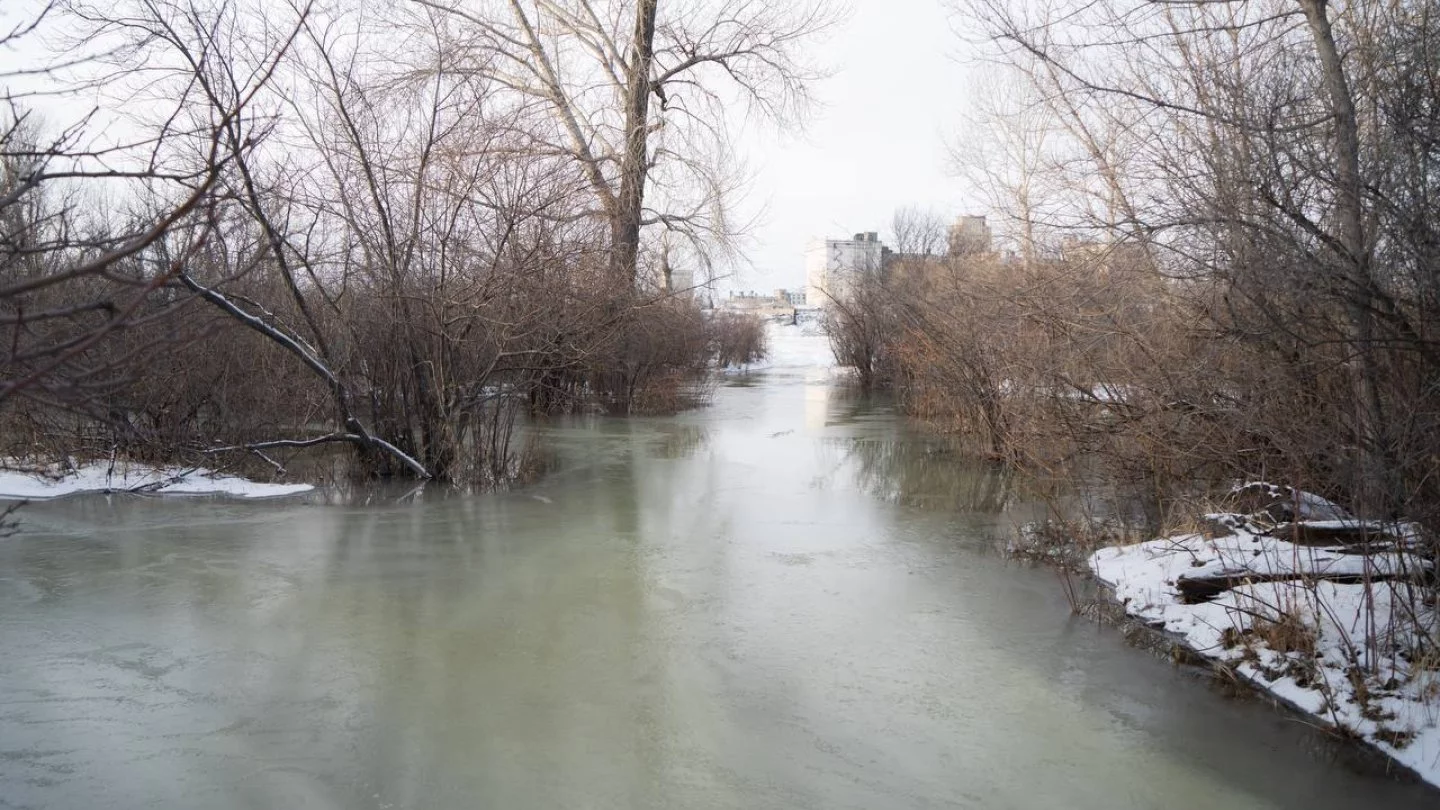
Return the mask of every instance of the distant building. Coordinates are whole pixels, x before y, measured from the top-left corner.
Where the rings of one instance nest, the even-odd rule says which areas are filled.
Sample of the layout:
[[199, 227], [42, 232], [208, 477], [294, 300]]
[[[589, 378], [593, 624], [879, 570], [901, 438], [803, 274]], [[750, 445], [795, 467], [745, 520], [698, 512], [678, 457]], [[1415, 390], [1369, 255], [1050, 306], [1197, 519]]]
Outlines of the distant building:
[[1061, 242], [1061, 259], [1076, 266], [1089, 267], [1102, 277], [1107, 276], [1113, 271], [1122, 272], [1143, 270], [1151, 267], [1148, 254], [1142, 245], [1133, 242], [1084, 239], [1067, 236]]
[[990, 253], [992, 249], [993, 235], [984, 215], [968, 215], [959, 217], [949, 231], [949, 255], [954, 256], [967, 256]]
[[889, 250], [879, 240], [876, 232], [856, 233], [852, 239], [836, 239], [816, 240], [806, 252], [806, 299], [810, 306], [822, 306], [834, 298], [845, 294], [856, 280], [866, 275], [878, 275], [884, 268]]
[[670, 261], [668, 247], [662, 255], [659, 270], [659, 283], [662, 290], [673, 295], [688, 298], [693, 296], [696, 287], [694, 267], [689, 265], [675, 266]]
[[771, 295], [763, 295], [754, 291], [732, 291], [719, 307], [721, 311], [752, 315], [768, 319], [790, 322], [795, 320], [797, 307], [803, 306], [805, 299], [804, 292], [778, 289]]

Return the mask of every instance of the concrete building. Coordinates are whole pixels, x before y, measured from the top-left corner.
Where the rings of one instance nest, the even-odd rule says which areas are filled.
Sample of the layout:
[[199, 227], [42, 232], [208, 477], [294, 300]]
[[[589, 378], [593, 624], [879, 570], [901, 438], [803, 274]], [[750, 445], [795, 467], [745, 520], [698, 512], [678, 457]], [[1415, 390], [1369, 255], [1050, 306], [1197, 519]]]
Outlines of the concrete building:
[[852, 239], [836, 239], [816, 240], [806, 252], [806, 300], [810, 306], [823, 306], [833, 298], [843, 295], [856, 280], [866, 275], [877, 275], [883, 270], [889, 250], [879, 240], [876, 232], [856, 233]]
[[788, 322], [795, 322], [797, 309], [804, 304], [804, 292], [778, 289], [771, 295], [766, 295], [753, 291], [732, 291], [717, 309], [722, 311], [752, 315], [765, 319]]
[[949, 255], [954, 256], [963, 256], [989, 253], [992, 249], [993, 235], [984, 215], [966, 215], [958, 218], [949, 231]]
[[662, 255], [660, 265], [658, 269], [658, 282], [662, 291], [685, 298], [693, 297], [696, 290], [696, 283], [694, 267], [688, 264], [679, 266], [671, 265], [668, 248]]

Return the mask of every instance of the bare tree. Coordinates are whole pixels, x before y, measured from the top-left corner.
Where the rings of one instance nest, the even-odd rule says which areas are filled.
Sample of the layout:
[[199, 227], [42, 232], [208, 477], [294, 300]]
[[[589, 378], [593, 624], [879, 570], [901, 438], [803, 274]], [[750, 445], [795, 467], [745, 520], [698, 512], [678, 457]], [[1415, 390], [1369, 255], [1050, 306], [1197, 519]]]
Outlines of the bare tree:
[[899, 208], [893, 213], [890, 229], [890, 243], [897, 254], [913, 256], [941, 256], [947, 251], [949, 224], [945, 217], [937, 212], [911, 205]]
[[611, 275], [634, 285], [644, 230], [653, 226], [682, 235], [701, 256], [731, 238], [725, 198], [736, 182], [726, 164], [728, 132], [737, 118], [732, 108], [738, 101], [751, 115], [787, 122], [803, 112], [809, 103], [808, 82], [820, 74], [801, 60], [797, 48], [835, 20], [823, 3], [774, 4], [752, 0], [672, 0], [532, 2], [517, 0], [478, 9], [454, 0], [415, 0], [466, 22], [456, 37], [447, 69], [482, 73], [516, 94], [518, 107], [535, 113], [520, 127], [535, 153], [562, 156], [580, 166], [594, 197], [593, 213], [609, 227]]
[[[98, 6], [75, 1], [62, 7], [74, 49], [94, 52], [92, 58], [68, 64], [77, 71], [69, 80], [124, 96], [139, 110], [124, 124], [141, 135], [133, 142], [100, 151], [66, 147], [63, 140], [43, 151], [9, 149], [6, 157], [31, 161], [16, 176], [16, 201], [46, 180], [87, 181], [138, 180], [141, 204], [162, 213], [138, 217], [140, 226], [104, 231], [103, 242], [79, 243], [64, 229], [54, 237], [44, 232], [48, 220], [24, 225], [30, 236], [41, 230], [48, 260], [76, 257], [57, 268], [53, 261], [36, 273], [0, 288], [0, 297], [13, 302], [14, 347], [23, 335], [36, 347], [17, 352], [15, 360], [33, 364], [0, 387], [0, 396], [32, 386], [53, 373], [72, 390], [93, 390], [98, 376], [113, 386], [123, 382], [109, 366], [99, 370], [83, 366], [84, 356], [112, 333], [139, 325], [138, 315], [171, 323], [178, 291], [200, 298], [294, 354], [331, 385], [349, 431], [337, 435], [402, 454], [368, 431], [348, 413], [345, 392], [319, 349], [267, 319], [268, 313], [243, 307], [197, 273], [207, 246], [220, 238], [225, 209], [237, 202], [258, 213], [265, 209], [249, 162], [268, 131], [268, 120], [251, 109], [274, 75], [310, 9], [295, 6], [290, 26], [272, 25], [270, 18], [247, 16], [226, 2], [205, 5], [155, 2]], [[101, 295], [34, 314], [23, 296], [65, 285], [94, 285], [101, 281]], [[283, 235], [264, 213], [258, 219], [276, 262], [284, 265]], [[144, 374], [147, 344], [123, 357], [132, 375]], [[265, 259], [258, 252], [227, 269], [231, 279], [245, 275]], [[74, 336], [33, 328], [36, 324], [75, 323]], [[157, 191], [157, 180], [183, 189], [176, 204]], [[22, 248], [13, 257], [27, 258], [36, 248]], [[145, 308], [158, 295], [162, 306]]]
[[[168, 290], [188, 259], [217, 236], [215, 205], [233, 151], [226, 146], [224, 132], [242, 119], [269, 75], [262, 70], [201, 121], [188, 118], [185, 98], [157, 101], [150, 111], [164, 126], [123, 128], [129, 136], [103, 140], [94, 112], [50, 130], [24, 98], [35, 102], [62, 96], [79, 85], [90, 86], [106, 73], [114, 44], [99, 37], [81, 37], [61, 56], [0, 74], [4, 109], [0, 111], [0, 327], [6, 331], [0, 386], [0, 404], [22, 394], [53, 407], [82, 408], [143, 370], [144, 354], [116, 355], [113, 337], [155, 322], [181, 304]], [[74, 21], [84, 10], [49, 2], [0, 33], [0, 47], [15, 46], [49, 31], [48, 25]], [[157, 248], [169, 244], [169, 259], [160, 262]], [[112, 201], [106, 214], [97, 204], [103, 196]], [[265, 54], [262, 64], [273, 64], [279, 52]]]
[[948, 147], [956, 171], [985, 199], [1002, 220], [1000, 227], [1028, 266], [1046, 251], [1042, 244], [1055, 241], [1048, 235], [1064, 231], [1061, 173], [1058, 169], [1061, 160], [1054, 131], [1059, 124], [1033, 83], [1005, 68], [990, 68], [990, 79], [973, 108], [967, 111], [966, 125]]

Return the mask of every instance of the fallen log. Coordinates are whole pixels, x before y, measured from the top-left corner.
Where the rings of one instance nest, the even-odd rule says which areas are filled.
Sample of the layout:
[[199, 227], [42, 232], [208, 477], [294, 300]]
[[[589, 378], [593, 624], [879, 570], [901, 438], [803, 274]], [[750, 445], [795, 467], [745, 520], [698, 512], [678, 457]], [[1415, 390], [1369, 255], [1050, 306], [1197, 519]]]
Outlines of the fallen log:
[[1372, 521], [1300, 521], [1280, 524], [1266, 532], [1269, 536], [1299, 545], [1318, 547], [1345, 547], [1386, 545], [1391, 546], [1402, 542], [1406, 539], [1388, 530], [1391, 525]]
[[1434, 575], [1423, 571], [1391, 574], [1379, 572], [1359, 573], [1345, 573], [1318, 575], [1311, 573], [1286, 573], [1264, 574], [1248, 571], [1238, 571], [1199, 576], [1180, 575], [1174, 582], [1182, 604], [1196, 604], [1211, 601], [1225, 592], [1246, 584], [1269, 582], [1283, 582], [1309, 580], [1323, 580], [1339, 584], [1356, 584], [1406, 579], [1420, 583], [1428, 580]]

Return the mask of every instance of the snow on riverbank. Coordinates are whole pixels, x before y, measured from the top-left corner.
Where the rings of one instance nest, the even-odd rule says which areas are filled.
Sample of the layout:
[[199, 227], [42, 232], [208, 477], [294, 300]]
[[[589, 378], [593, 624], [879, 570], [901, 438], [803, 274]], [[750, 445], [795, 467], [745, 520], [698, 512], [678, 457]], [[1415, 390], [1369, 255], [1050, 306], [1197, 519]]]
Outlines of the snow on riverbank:
[[[1238, 677], [1328, 724], [1352, 732], [1440, 787], [1440, 661], [1432, 647], [1429, 659], [1410, 660], [1421, 645], [1418, 633], [1436, 633], [1435, 606], [1424, 606], [1406, 579], [1374, 581], [1383, 574], [1429, 570], [1429, 562], [1405, 550], [1413, 538], [1407, 526], [1391, 549], [1364, 556], [1349, 548], [1301, 546], [1247, 529], [1237, 515], [1216, 525], [1231, 525], [1232, 534], [1214, 537], [1191, 534], [1098, 550], [1088, 560], [1093, 573], [1110, 586], [1129, 614], [1179, 637], [1186, 646], [1229, 669]], [[1207, 601], [1191, 602], [1181, 584], [1219, 577], [1235, 584]]]
[[234, 476], [224, 475], [203, 469], [159, 468], [146, 465], [120, 463], [96, 462], [63, 473], [57, 469], [0, 469], [0, 499], [42, 500], [81, 493], [98, 492], [136, 492], [191, 495], [218, 494], [244, 498], [263, 498], [292, 495], [311, 491], [314, 487], [308, 484], [281, 484], [257, 482]]

